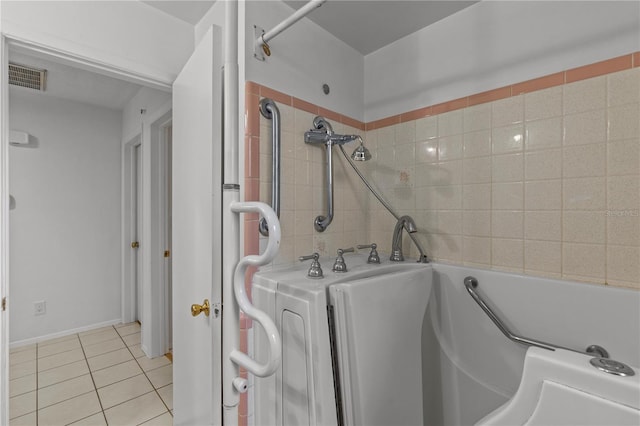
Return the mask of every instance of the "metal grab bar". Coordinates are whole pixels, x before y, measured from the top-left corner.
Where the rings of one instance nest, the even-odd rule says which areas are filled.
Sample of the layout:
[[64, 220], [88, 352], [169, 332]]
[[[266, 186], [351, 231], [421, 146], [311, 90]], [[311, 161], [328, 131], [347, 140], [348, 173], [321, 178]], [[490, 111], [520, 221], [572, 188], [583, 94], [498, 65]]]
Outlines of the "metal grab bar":
[[556, 349], [562, 349], [574, 352], [592, 355], [596, 355], [602, 358], [609, 358], [609, 354], [603, 347], [596, 345], [591, 345], [584, 351], [580, 351], [553, 344], [548, 343], [533, 339], [522, 337], [511, 332], [508, 328], [484, 301], [481, 297], [475, 290], [479, 284], [477, 279], [472, 276], [467, 276], [464, 280], [464, 284], [468, 292], [474, 300], [482, 309], [503, 334], [509, 339], [517, 343], [528, 346], [534, 346], [553, 351]]
[[[261, 114], [266, 118], [272, 120], [272, 185], [271, 206], [278, 218], [280, 217], [280, 165], [281, 149], [280, 112], [277, 106], [273, 100], [268, 98], [263, 98], [260, 102], [259, 107]], [[268, 236], [268, 227], [264, 216], [259, 223], [259, 232], [264, 236]]]
[[276, 325], [266, 313], [253, 306], [247, 295], [245, 287], [245, 273], [248, 266], [260, 266], [271, 262], [277, 254], [281, 239], [280, 223], [274, 211], [267, 204], [259, 202], [235, 202], [230, 205], [232, 212], [256, 212], [261, 214], [266, 220], [269, 232], [267, 247], [261, 255], [251, 255], [243, 257], [238, 263], [235, 269], [233, 286], [236, 300], [240, 308], [246, 315], [260, 323], [269, 341], [269, 355], [266, 363], [260, 364], [246, 354], [236, 349], [232, 350], [229, 356], [232, 361], [258, 377], [264, 377], [274, 374], [280, 364], [281, 356], [281, 339]]

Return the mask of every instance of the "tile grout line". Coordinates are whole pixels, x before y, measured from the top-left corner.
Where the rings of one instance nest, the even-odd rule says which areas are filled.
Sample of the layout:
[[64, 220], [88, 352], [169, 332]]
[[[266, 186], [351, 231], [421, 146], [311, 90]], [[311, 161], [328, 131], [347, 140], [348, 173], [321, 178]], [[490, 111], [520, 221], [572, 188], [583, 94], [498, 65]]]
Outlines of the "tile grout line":
[[[131, 354], [133, 356], [134, 360], [139, 367], [142, 371], [142, 373], [152, 386], [153, 390], [158, 397], [172, 417], [173, 419], [173, 413], [172, 415], [171, 411], [164, 400], [158, 392], [158, 390], [155, 385], [150, 379], [146, 372], [142, 367], [138, 361], [138, 358], [135, 357], [131, 351], [128, 344], [124, 341], [123, 336], [120, 336], [127, 349]], [[149, 392], [139, 396], [147, 395], [145, 394], [152, 393], [150, 392]], [[153, 419], [148, 419], [141, 423], [154, 419], [152, 418]], [[153, 371], [157, 369], [151, 369], [153, 370], [149, 370], [149, 371]], [[169, 365], [173, 364], [172, 360]], [[163, 367], [159, 367], [157, 368], [161, 368]], [[163, 415], [164, 413], [160, 414]], [[140, 396], [136, 397], [137, 398]], [[136, 398], [131, 398], [134, 399]]]
[[[89, 371], [90, 376], [94, 387], [94, 390], [98, 400], [102, 414], [106, 424], [108, 425], [108, 423], [104, 409], [93, 375], [91, 368], [88, 362], [88, 359], [86, 355], [82, 341], [78, 334], [78, 339], [80, 342], [80, 346], [82, 350], [83, 354], [85, 358], [85, 362]], [[117, 332], [117, 330], [112, 326], [113, 330]], [[91, 415], [98, 414], [95, 413]]]

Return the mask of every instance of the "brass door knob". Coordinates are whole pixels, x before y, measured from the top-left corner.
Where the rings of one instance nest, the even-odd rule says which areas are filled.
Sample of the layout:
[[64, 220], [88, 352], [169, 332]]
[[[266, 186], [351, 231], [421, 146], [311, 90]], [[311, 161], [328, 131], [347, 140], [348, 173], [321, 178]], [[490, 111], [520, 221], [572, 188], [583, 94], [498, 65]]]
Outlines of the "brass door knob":
[[203, 312], [208, 317], [210, 314], [210, 304], [208, 299], [205, 299], [202, 305], [197, 304], [193, 304], [191, 307], [191, 313], [194, 317], [198, 315]]
[[131, 243], [131, 248], [139, 248], [139, 242], [137, 241], [135, 241]]

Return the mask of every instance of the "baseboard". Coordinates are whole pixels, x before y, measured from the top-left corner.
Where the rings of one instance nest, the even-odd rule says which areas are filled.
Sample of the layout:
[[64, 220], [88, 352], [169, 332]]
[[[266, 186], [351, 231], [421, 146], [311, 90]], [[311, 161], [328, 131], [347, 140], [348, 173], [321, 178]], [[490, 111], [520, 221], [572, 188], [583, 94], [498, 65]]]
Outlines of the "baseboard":
[[122, 323], [122, 319], [115, 319], [111, 320], [78, 328], [36, 337], [12, 342], [11, 341], [9, 345], [10, 349], [28, 345], [39, 342], [66, 336], [83, 332], [99, 328]]

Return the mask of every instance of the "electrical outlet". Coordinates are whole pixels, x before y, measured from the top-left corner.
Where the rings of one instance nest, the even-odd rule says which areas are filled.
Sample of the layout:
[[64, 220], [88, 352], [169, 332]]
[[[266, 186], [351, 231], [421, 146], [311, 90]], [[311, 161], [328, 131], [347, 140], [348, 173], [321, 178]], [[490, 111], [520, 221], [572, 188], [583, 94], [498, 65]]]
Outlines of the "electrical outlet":
[[44, 301], [36, 301], [38, 302], [34, 302], [34, 315], [44, 315], [46, 312], [46, 302]]

